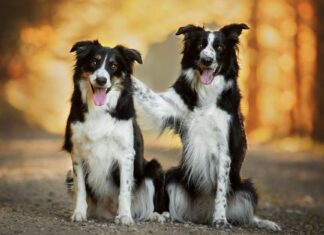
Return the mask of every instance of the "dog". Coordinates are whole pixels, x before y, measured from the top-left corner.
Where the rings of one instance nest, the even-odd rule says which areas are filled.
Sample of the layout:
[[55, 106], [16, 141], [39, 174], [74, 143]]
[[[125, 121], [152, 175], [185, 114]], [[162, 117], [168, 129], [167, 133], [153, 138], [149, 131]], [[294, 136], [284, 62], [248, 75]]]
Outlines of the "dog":
[[73, 176], [71, 171], [67, 177], [67, 182], [75, 197], [75, 208], [72, 217], [72, 221], [86, 221], [88, 216], [107, 218], [115, 218], [116, 223], [126, 225], [132, 224], [138, 220], [161, 220], [157, 213], [163, 211], [164, 180], [165, 176], [160, 165], [156, 160], [146, 161], [143, 156], [143, 137], [136, 120], [132, 91], [132, 82], [131, 75], [133, 71], [133, 65], [135, 61], [142, 64], [141, 54], [136, 50], [119, 45], [112, 48], [103, 46], [96, 40], [94, 41], [81, 41], [74, 44], [70, 52], [76, 52], [76, 60], [73, 79], [74, 89], [71, 101], [71, 107], [67, 122], [63, 149], [71, 154], [73, 166]]
[[258, 198], [256, 191], [250, 180], [242, 180], [240, 174], [241, 167], [245, 156], [247, 145], [240, 105], [241, 96], [237, 81], [239, 69], [237, 54], [240, 33], [250, 28], [245, 24], [229, 24], [216, 31], [210, 31], [198, 26], [190, 25], [179, 28], [175, 35], [184, 35], [184, 43], [183, 56], [181, 61], [182, 73], [172, 86], [164, 92], [158, 94], [149, 89], [142, 82], [135, 78], [134, 89], [134, 95], [135, 105], [142, 117], [149, 120], [156, 127], [162, 131], [168, 128], [173, 129], [181, 138], [183, 149], [180, 165], [167, 171], [165, 184], [167, 197], [166, 202], [172, 219], [179, 221], [188, 221], [196, 223], [211, 224], [217, 228], [228, 228], [232, 225], [251, 225], [276, 231], [281, 229], [278, 225], [271, 221], [260, 219], [254, 215], [256, 209]]

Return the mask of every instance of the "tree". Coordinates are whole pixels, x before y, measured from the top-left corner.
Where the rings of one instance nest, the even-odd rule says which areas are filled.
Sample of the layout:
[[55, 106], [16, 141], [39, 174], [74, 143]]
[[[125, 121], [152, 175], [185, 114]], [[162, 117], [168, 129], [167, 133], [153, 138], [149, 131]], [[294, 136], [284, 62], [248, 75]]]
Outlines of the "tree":
[[323, 24], [324, 20], [324, 0], [314, 0], [315, 7], [316, 11], [316, 30], [317, 46], [316, 51], [317, 49], [316, 69], [315, 73], [314, 92], [315, 99], [314, 112], [313, 127], [313, 131], [312, 135], [315, 140], [323, 142], [324, 140], [324, 94], [323, 90], [324, 86], [324, 57], [323, 59], [324, 51], [324, 28]]

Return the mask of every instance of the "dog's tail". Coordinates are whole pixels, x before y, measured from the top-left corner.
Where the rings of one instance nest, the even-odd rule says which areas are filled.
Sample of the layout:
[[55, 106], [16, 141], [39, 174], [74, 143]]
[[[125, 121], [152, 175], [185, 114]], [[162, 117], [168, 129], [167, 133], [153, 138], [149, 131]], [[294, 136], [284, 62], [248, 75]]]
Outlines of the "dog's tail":
[[74, 183], [73, 177], [73, 173], [72, 170], [69, 170], [67, 173], [65, 183], [66, 183], [67, 191], [70, 195], [73, 191]]
[[153, 181], [154, 186], [155, 190], [154, 199], [154, 211], [160, 213], [161, 213], [165, 211], [164, 195], [164, 193], [165, 175], [162, 168], [160, 164], [157, 160], [153, 159], [146, 164], [145, 169], [145, 176], [152, 179]]

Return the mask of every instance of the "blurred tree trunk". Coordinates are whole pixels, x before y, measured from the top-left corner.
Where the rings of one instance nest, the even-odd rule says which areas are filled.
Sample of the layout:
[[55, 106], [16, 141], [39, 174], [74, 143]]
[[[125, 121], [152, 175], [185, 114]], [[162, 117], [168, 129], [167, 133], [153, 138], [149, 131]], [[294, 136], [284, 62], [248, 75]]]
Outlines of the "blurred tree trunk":
[[254, 0], [251, 13], [250, 27], [251, 29], [248, 40], [249, 48], [251, 48], [250, 73], [248, 79], [247, 85], [248, 91], [248, 104], [249, 108], [248, 115], [246, 123], [246, 127], [248, 131], [253, 131], [258, 127], [259, 123], [259, 118], [258, 97], [259, 85], [257, 73], [257, 69], [259, 61], [259, 46], [257, 38], [257, 30], [258, 18], [257, 14], [258, 10], [258, 0]]
[[292, 5], [294, 8], [296, 13], [295, 15], [296, 29], [296, 33], [294, 37], [294, 59], [295, 63], [294, 67], [295, 79], [295, 86], [296, 104], [293, 108], [291, 114], [290, 113], [291, 118], [290, 135], [297, 134], [303, 134], [303, 128], [298, 120], [300, 120], [301, 110], [300, 106], [301, 104], [301, 73], [300, 69], [301, 69], [300, 65], [301, 65], [299, 40], [300, 33], [300, 27], [299, 27], [301, 22], [299, 13], [297, 9], [300, 2], [300, 0], [294, 0], [296, 1], [292, 1]]
[[324, 51], [324, 28], [323, 24], [324, 20], [324, 0], [314, 0], [315, 7], [316, 11], [316, 27], [317, 51], [316, 67], [315, 76], [314, 90], [315, 100], [314, 112], [313, 133], [313, 139], [324, 142], [324, 91], [323, 93], [324, 85], [324, 57], [323, 59]]

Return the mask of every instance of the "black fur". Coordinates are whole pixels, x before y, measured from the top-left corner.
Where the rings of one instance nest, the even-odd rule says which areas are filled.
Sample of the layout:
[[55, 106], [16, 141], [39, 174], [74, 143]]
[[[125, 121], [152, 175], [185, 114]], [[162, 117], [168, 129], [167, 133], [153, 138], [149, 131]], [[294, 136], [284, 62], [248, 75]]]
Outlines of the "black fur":
[[189, 110], [193, 111], [193, 110], [197, 103], [197, 92], [191, 88], [189, 83], [185, 80], [184, 76], [180, 76], [173, 86], [173, 87], [178, 94], [180, 95], [184, 102], [187, 106]]
[[[105, 68], [109, 73], [111, 78], [112, 76], [122, 78], [121, 89], [121, 93], [115, 109], [107, 114], [112, 116], [117, 120], [127, 120], [132, 119], [133, 125], [135, 158], [134, 161], [134, 173], [135, 187], [139, 186], [145, 178], [151, 178], [156, 188], [154, 197], [155, 211], [163, 212], [164, 206], [163, 202], [164, 190], [164, 174], [160, 165], [156, 160], [148, 162], [144, 159], [144, 143], [141, 131], [136, 121], [136, 118], [132, 93], [133, 86], [132, 85], [131, 75], [133, 71], [133, 65], [134, 61], [142, 63], [141, 55], [138, 51], [124, 47], [119, 45], [113, 48], [104, 47], [96, 40], [94, 41], [85, 41], [77, 42], [72, 48], [70, 52], [76, 52], [76, 60], [73, 79], [74, 85], [74, 89], [71, 100], [71, 107], [66, 126], [65, 139], [63, 146], [64, 151], [71, 153], [73, 149], [71, 125], [78, 122], [84, 122], [86, 113], [89, 112], [87, 105], [82, 100], [79, 82], [83, 78], [83, 74], [93, 72], [102, 65], [104, 56], [107, 56]], [[119, 187], [120, 182], [119, 177], [119, 168], [117, 163], [115, 163], [113, 169], [108, 177], [113, 177], [114, 183]], [[85, 179], [87, 192], [94, 202], [96, 201], [96, 196], [87, 181], [87, 174], [85, 174]], [[118, 65], [116, 70], [114, 71], [109, 67], [112, 59]], [[94, 65], [93, 61], [98, 54], [102, 57]], [[82, 165], [87, 173], [88, 172], [87, 165], [84, 161]], [[71, 177], [67, 181], [71, 186]]]
[[[221, 95], [220, 99], [215, 101], [215, 105], [228, 113], [232, 119], [229, 129], [229, 148], [231, 160], [230, 175], [230, 184], [232, 192], [245, 191], [250, 194], [255, 208], [258, 200], [257, 194], [252, 183], [248, 180], [242, 180], [240, 174], [242, 163], [244, 159], [247, 147], [247, 142], [244, 128], [243, 117], [241, 113], [240, 106], [241, 94], [237, 82], [239, 68], [237, 54], [237, 48], [239, 41], [239, 36], [244, 29], [248, 29], [248, 26], [244, 24], [232, 24], [224, 27], [219, 30], [214, 32], [215, 38], [213, 46], [217, 53], [217, 60], [220, 65], [220, 69], [217, 73], [224, 76], [227, 81], [231, 80], [233, 85], [229, 90], [225, 90]], [[199, 56], [200, 52], [207, 44], [208, 32], [204, 28], [192, 25], [179, 28], [176, 35], [184, 34], [184, 42], [183, 57], [181, 63], [183, 71], [189, 68], [200, 71], [199, 62]], [[199, 186], [187, 179], [182, 158], [180, 165], [167, 171], [166, 176], [166, 185], [175, 182], [182, 184], [193, 199], [200, 193]], [[182, 74], [175, 83], [173, 87], [192, 112], [198, 104], [198, 97], [195, 88], [186, 80]], [[183, 141], [186, 137], [186, 130], [183, 128], [177, 128], [176, 120], [168, 120], [165, 126], [173, 128], [180, 136]], [[218, 45], [222, 50], [217, 52]], [[185, 151], [185, 145], [183, 151]], [[168, 204], [168, 198], [166, 200]]]

